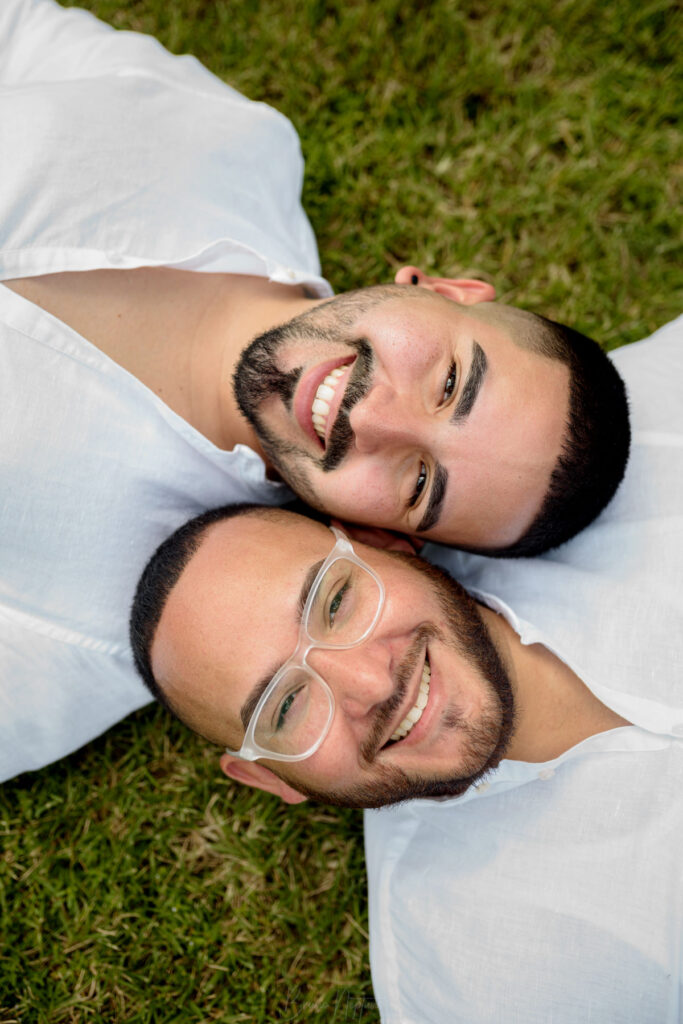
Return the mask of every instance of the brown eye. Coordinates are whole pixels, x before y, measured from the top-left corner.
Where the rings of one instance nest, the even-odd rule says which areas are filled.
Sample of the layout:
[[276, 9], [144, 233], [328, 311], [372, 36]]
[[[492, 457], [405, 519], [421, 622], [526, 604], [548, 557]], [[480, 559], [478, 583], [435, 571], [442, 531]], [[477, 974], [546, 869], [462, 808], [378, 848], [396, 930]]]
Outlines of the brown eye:
[[455, 390], [457, 381], [457, 372], [455, 363], [453, 362], [450, 367], [448, 376], [445, 383], [442, 404], [445, 404], [452, 396]]
[[416, 503], [424, 489], [427, 481], [427, 470], [425, 465], [422, 461], [420, 464], [420, 468], [413, 493], [409, 501], [409, 507], [413, 507]]

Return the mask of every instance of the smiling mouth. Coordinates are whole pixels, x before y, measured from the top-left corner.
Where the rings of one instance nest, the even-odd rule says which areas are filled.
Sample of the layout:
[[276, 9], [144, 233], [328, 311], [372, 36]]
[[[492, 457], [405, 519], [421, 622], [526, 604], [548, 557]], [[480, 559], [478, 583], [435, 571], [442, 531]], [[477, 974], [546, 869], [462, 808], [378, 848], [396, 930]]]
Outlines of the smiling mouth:
[[400, 723], [385, 747], [398, 742], [408, 736], [421, 717], [428, 702], [430, 689], [431, 670], [428, 657], [425, 657], [416, 703]]
[[347, 363], [334, 369], [326, 376], [318, 387], [311, 408], [311, 417], [314, 430], [324, 444], [326, 437], [328, 417], [340, 380], [355, 360], [352, 359]]

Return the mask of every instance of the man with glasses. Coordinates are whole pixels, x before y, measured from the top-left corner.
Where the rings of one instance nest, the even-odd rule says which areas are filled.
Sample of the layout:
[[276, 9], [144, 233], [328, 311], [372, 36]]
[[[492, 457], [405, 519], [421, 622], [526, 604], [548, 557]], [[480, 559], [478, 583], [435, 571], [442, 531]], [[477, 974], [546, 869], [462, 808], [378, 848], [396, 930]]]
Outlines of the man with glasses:
[[[153, 692], [198, 732], [228, 748], [220, 762], [228, 775], [272, 789], [291, 803], [307, 796], [350, 806], [376, 806], [420, 795], [460, 792], [501, 758], [511, 733], [513, 710], [510, 682], [490, 633], [499, 631], [495, 619], [438, 570], [404, 551], [405, 541], [389, 540], [389, 550], [376, 550], [293, 513], [250, 506], [230, 506], [196, 517], [161, 546], [141, 577], [131, 620], [131, 635], [137, 666]], [[418, 741], [428, 722], [437, 735], [430, 738], [428, 759]], [[450, 693], [449, 678], [457, 676], [462, 694]], [[262, 572], [267, 550], [267, 578]]]
[[225, 748], [220, 764], [227, 775], [294, 803], [310, 797], [332, 803], [373, 808], [400, 803], [366, 815], [373, 981], [384, 1020], [575, 1024], [575, 1020], [676, 1022], [679, 1015], [681, 974], [683, 711], [680, 666], [683, 662], [683, 425], [680, 399], [683, 364], [680, 320], [619, 354], [632, 402], [635, 447], [623, 488], [597, 523], [549, 558], [509, 563], [430, 548], [429, 555], [466, 573], [471, 594], [409, 551], [397, 538], [375, 536], [386, 548], [349, 541], [323, 526], [278, 510], [217, 510], [189, 523], [161, 547], [141, 578], [131, 623], [136, 662], [149, 686], [194, 729]]

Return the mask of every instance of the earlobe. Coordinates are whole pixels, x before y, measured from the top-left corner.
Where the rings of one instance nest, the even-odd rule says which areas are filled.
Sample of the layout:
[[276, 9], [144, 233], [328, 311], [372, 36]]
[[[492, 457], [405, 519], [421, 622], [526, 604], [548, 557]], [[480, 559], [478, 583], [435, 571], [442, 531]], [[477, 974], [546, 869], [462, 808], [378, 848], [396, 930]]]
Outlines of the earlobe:
[[458, 279], [434, 277], [426, 274], [418, 267], [410, 265], [401, 268], [395, 275], [395, 283], [400, 284], [413, 284], [431, 291], [464, 305], [472, 305], [486, 301], [493, 301], [496, 295], [495, 288], [486, 282], [475, 279]]
[[265, 766], [256, 762], [246, 761], [224, 752], [220, 759], [220, 768], [227, 777], [246, 785], [279, 796], [285, 803], [294, 804], [304, 802], [307, 798], [281, 779]]

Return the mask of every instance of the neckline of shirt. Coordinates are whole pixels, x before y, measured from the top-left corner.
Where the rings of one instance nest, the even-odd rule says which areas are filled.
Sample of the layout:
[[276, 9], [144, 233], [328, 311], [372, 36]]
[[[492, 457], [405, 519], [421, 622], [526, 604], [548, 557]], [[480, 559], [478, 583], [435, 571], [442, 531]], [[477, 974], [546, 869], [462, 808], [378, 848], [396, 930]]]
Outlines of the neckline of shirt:
[[80, 363], [94, 372], [113, 379], [136, 391], [150, 408], [154, 409], [174, 430], [212, 462], [224, 466], [239, 467], [239, 472], [253, 483], [262, 484], [274, 493], [281, 491], [284, 499], [290, 492], [285, 485], [267, 479], [265, 463], [257, 453], [245, 445], [239, 444], [229, 451], [221, 449], [180, 416], [133, 374], [63, 321], [0, 282], [0, 307], [4, 320], [12, 329], [17, 330], [32, 340]]

